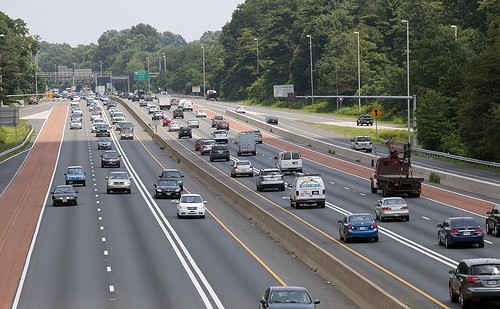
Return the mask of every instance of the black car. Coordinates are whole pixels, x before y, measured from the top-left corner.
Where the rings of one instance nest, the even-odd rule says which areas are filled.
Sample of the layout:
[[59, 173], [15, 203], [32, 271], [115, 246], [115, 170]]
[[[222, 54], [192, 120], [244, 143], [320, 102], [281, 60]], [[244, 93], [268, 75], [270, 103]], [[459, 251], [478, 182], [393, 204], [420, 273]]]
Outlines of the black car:
[[263, 297], [260, 300], [260, 308], [264, 309], [281, 308], [286, 309], [284, 308], [311, 309], [316, 308], [316, 304], [320, 304], [320, 300], [313, 300], [309, 293], [306, 289], [302, 287], [288, 286], [272, 286], [265, 290]]
[[178, 108], [173, 111], [173, 117], [174, 119], [179, 118], [184, 118], [184, 112], [182, 108]]
[[229, 149], [227, 145], [217, 144], [215, 144], [210, 151], [210, 161], [213, 161], [217, 159], [224, 159], [227, 161], [231, 160], [230, 159], [230, 154]]
[[131, 97], [131, 101], [133, 102], [137, 101], [137, 103], [140, 99], [138, 95], [134, 95]]
[[102, 137], [100, 136], [110, 137], [110, 131], [111, 129], [109, 125], [104, 123], [105, 124], [97, 124], [96, 127], [96, 137]]
[[500, 237], [500, 204], [498, 204], [489, 212], [487, 212], [488, 216], [486, 219], [486, 230], [487, 234], [492, 234], [497, 237]]
[[181, 189], [182, 191], [183, 189], [183, 182], [182, 178], [185, 176], [181, 175], [179, 171], [175, 169], [164, 169], [159, 177], [160, 177], [160, 180], [176, 180], [179, 185]]
[[160, 180], [153, 186], [155, 187], [154, 198], [179, 198], [181, 195], [181, 188], [177, 180]]
[[192, 129], [189, 127], [187, 127], [183, 126], [183, 128], [182, 126], [178, 132], [178, 137], [180, 140], [183, 136], [184, 137], [192, 138]]
[[357, 120], [357, 124], [358, 126], [367, 125], [373, 126], [373, 118], [372, 116], [367, 114], [362, 114], [364, 115], [359, 115]]
[[110, 150], [103, 152], [101, 155], [101, 166], [102, 168], [108, 166], [120, 167], [120, 157], [119, 153], [115, 150]]
[[52, 196], [53, 206], [62, 205], [77, 205], [77, 195], [78, 191], [75, 191], [72, 185], [59, 185], [51, 192]]
[[278, 118], [274, 116], [270, 116], [266, 117], [266, 123], [271, 124], [279, 125], [278, 124]]

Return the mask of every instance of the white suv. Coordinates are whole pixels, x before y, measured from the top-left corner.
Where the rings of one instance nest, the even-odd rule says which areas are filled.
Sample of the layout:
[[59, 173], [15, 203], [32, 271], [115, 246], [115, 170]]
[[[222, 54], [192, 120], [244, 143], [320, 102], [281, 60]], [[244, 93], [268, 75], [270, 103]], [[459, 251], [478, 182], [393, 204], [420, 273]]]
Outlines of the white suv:
[[353, 139], [351, 139], [351, 149], [356, 150], [366, 150], [366, 152], [372, 152], [373, 146], [372, 139], [368, 136], [357, 136]]
[[205, 219], [205, 205], [207, 202], [203, 200], [201, 196], [197, 194], [183, 194], [177, 202], [176, 201], [177, 207], [177, 217], [179, 218], [191, 216], [197, 216]]

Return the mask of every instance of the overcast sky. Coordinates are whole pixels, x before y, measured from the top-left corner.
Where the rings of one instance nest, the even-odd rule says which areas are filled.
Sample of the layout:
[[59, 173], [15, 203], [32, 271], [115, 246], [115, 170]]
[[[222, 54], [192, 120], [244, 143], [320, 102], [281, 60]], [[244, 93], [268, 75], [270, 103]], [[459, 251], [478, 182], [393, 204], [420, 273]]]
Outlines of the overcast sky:
[[222, 26], [231, 20], [232, 13], [243, 0], [99, 0], [3, 0], [0, 9], [12, 19], [20, 18], [26, 22], [30, 35], [38, 35], [45, 41], [52, 43], [68, 43], [74, 47], [80, 44], [96, 43], [101, 34], [108, 30], [119, 30], [127, 29], [139, 23], [149, 24], [160, 32], [169, 31], [176, 34], [180, 34], [188, 42], [199, 39], [204, 32], [221, 30]]

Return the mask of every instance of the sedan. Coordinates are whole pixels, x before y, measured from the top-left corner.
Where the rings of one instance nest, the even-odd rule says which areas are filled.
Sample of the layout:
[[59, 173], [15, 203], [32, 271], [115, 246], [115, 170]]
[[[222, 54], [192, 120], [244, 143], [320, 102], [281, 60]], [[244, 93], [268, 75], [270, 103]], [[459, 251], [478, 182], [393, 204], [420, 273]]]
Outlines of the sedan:
[[203, 144], [207, 139], [205, 138], [200, 138], [196, 140], [195, 145], [195, 151], [197, 151], [201, 150], [201, 148]]
[[154, 198], [179, 198], [181, 194], [181, 188], [177, 180], [160, 180], [153, 186], [155, 187]]
[[222, 120], [217, 123], [217, 129], [222, 130], [220, 129], [225, 130], [229, 130], [229, 122], [224, 120]]
[[205, 140], [202, 146], [201, 145], [200, 154], [203, 155], [209, 153], [211, 153], [210, 152], [212, 148], [216, 143], [216, 141], [214, 140], [208, 139], [210, 140]]
[[116, 112], [114, 113], [113, 114], [112, 119], [112, 123], [114, 124], [118, 122], [119, 121], [123, 121], [125, 120], [125, 116], [123, 112]]
[[82, 122], [79, 120], [75, 119], [70, 122], [70, 129], [82, 129]]
[[245, 107], [241, 105], [238, 105], [235, 110], [237, 113], [245, 113]]
[[379, 239], [378, 233], [378, 229], [377, 225], [371, 215], [363, 213], [355, 213], [345, 216], [342, 220], [338, 220], [339, 225], [339, 229], [340, 239], [345, 241], [346, 243], [350, 242], [352, 238], [367, 238], [372, 239], [377, 243]]
[[98, 149], [111, 149], [112, 145], [111, 139], [108, 137], [101, 137], [98, 141]]
[[62, 205], [77, 205], [77, 193], [79, 192], [74, 190], [73, 186], [69, 185], [59, 185], [51, 192], [52, 196], [53, 206]]
[[187, 123], [189, 127], [199, 128], [199, 120], [197, 119], [189, 119]]
[[120, 138], [121, 140], [126, 139], [133, 139], [133, 131], [129, 128], [123, 128], [120, 132]]
[[479, 248], [484, 247], [484, 235], [482, 230], [480, 226], [473, 217], [452, 217], [445, 220], [442, 224], [438, 224], [437, 227], [439, 227], [438, 234], [438, 241], [439, 245], [444, 244], [446, 248], [448, 248], [456, 244], [478, 244]]
[[404, 219], [405, 221], [409, 221], [409, 210], [408, 206], [403, 198], [399, 197], [390, 197], [388, 198], [384, 198], [378, 201], [375, 205], [376, 206], [375, 211], [376, 220], [379, 219], [383, 222], [385, 220], [390, 218], [399, 219]]
[[115, 192], [120, 191], [124, 191], [129, 194], [131, 193], [131, 181], [132, 177], [129, 177], [128, 173], [124, 171], [113, 171], [109, 173], [109, 175], [105, 178], [107, 181], [107, 193]]
[[178, 132], [178, 138], [180, 139], [184, 137], [192, 138], [192, 131], [191, 127], [186, 127], [184, 126], [180, 128]]
[[170, 116], [166, 115], [164, 115], [163, 122], [163, 126], [167, 126], [172, 122], [172, 118]]
[[179, 131], [181, 128], [181, 124], [175, 121], [174, 121], [170, 122], [170, 123], [168, 127], [168, 131]]
[[196, 109], [196, 117], [207, 117], [206, 110], [202, 109], [198, 109], [197, 111]]
[[268, 169], [263, 169], [258, 172], [258, 177], [256, 180], [256, 187], [257, 191], [261, 192], [265, 189], [278, 189], [281, 191], [285, 191], [285, 183], [283, 177], [283, 175], [279, 169], [275, 168], [266, 168]]
[[177, 217], [180, 218], [184, 217], [193, 216], [205, 218], [205, 206], [207, 202], [203, 200], [201, 196], [197, 194], [185, 194], [176, 202], [177, 206]]
[[320, 304], [320, 300], [313, 300], [309, 293], [306, 289], [302, 287], [290, 286], [272, 286], [265, 290], [263, 297], [260, 300], [260, 308], [264, 309], [281, 308], [313, 309], [316, 308], [316, 304]]
[[101, 168], [108, 166], [120, 167], [120, 154], [115, 150], [107, 150], [101, 154]]
[[253, 167], [250, 161], [246, 160], [242, 160], [240, 161], [232, 161], [231, 165], [230, 166], [231, 177], [235, 177], [238, 175], [246, 175], [250, 177], [253, 177]]
[[279, 125], [278, 124], [278, 118], [274, 116], [270, 116], [266, 117], [266, 123], [271, 124]]

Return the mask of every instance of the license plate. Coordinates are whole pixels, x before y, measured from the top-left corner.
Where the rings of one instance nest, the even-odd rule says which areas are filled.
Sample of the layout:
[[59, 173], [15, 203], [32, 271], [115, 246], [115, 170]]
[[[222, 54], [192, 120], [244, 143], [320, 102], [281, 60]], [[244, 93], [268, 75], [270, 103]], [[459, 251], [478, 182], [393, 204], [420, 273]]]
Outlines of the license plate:
[[319, 195], [319, 191], [312, 191], [312, 194], [315, 195]]
[[366, 227], [360, 227], [360, 230], [366, 230]]
[[63, 198], [63, 202], [67, 202], [67, 199], [65, 198]]
[[166, 195], [171, 195], [171, 192], [167, 192]]
[[463, 235], [466, 236], [470, 236], [470, 232], [463, 232]]
[[495, 280], [488, 280], [487, 283], [489, 285], [496, 285], [497, 281]]

